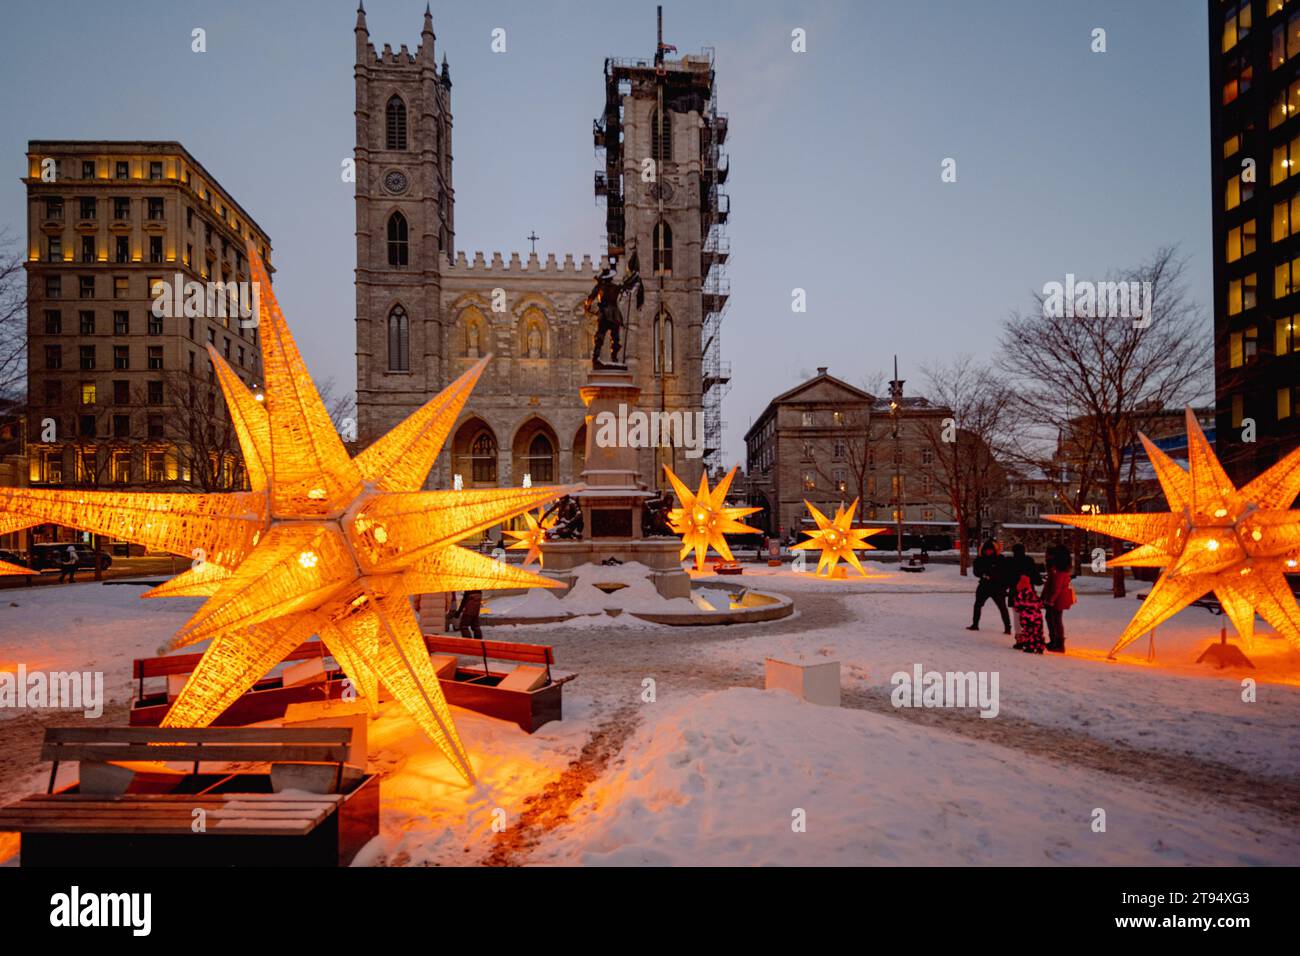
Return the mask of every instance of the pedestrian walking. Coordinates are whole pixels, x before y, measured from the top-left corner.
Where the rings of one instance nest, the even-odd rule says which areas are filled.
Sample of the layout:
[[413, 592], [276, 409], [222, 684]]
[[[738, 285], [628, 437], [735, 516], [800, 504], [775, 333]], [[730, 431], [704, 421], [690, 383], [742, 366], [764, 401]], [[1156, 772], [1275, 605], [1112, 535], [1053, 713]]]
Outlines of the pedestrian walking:
[[61, 566], [61, 571], [58, 583], [62, 583], [65, 579], [70, 583], [75, 583], [75, 571], [77, 570], [79, 558], [76, 550], [74, 546], [70, 544], [66, 550], [64, 560]]
[[459, 630], [462, 637], [483, 640], [480, 622], [480, 616], [482, 600], [482, 590], [468, 590], [463, 594], [457, 613]]
[[983, 605], [990, 599], [994, 602], [1001, 616], [1004, 626], [1004, 632], [1009, 636], [1012, 632], [1012, 626], [1006, 603], [1007, 585], [1005, 560], [1000, 553], [996, 542], [988, 538], [983, 544], [973, 566], [978, 582], [971, 624], [966, 629], [974, 632], [978, 630]]

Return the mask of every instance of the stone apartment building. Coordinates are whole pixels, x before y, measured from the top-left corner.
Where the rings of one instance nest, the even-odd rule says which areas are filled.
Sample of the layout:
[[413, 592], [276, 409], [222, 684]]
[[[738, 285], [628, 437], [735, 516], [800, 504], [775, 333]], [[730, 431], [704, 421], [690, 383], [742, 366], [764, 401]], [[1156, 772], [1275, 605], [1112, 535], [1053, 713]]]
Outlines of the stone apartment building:
[[827, 513], [860, 497], [857, 523], [893, 523], [896, 509], [901, 508], [903, 521], [911, 526], [931, 524], [936, 531], [953, 532], [951, 510], [936, 480], [931, 434], [953, 412], [920, 396], [901, 395], [895, 412], [888, 397], [878, 397], [834, 377], [822, 366], [814, 377], [773, 398], [746, 433], [748, 502], [765, 510], [746, 520], [771, 534], [785, 536], [812, 525], [805, 499]]
[[[620, 275], [634, 252], [638, 255], [646, 300], [639, 310], [624, 300], [626, 361], [641, 389], [640, 410], [713, 414], [712, 444], [704, 458], [687, 456], [682, 448], [640, 450], [641, 478], [652, 486], [663, 482], [661, 464], [668, 463], [687, 481], [695, 481], [721, 441], [715, 406], [726, 378], [717, 357], [716, 328], [724, 306], [725, 196], [720, 196], [719, 149], [727, 124], [716, 111], [712, 62], [701, 55], [638, 61], [606, 60], [606, 108], [593, 133], [603, 168], [595, 177], [596, 194], [607, 203], [607, 248], [589, 255], [467, 254], [457, 246], [453, 168], [452, 82], [446, 56], [437, 63], [432, 17], [426, 12], [419, 47], [375, 50], [361, 8], [355, 26], [357, 272], [356, 277], [358, 442], [366, 446], [489, 352], [494, 355], [429, 477], [429, 486], [493, 487], [521, 483], [526, 474], [536, 483], [578, 481], [585, 462], [586, 416], [578, 392], [591, 366], [595, 320], [581, 306], [608, 256], [618, 256]], [[473, 116], [470, 135], [491, 135], [487, 119]], [[643, 159], [655, 160], [658, 176], [643, 182]]]
[[[245, 242], [251, 240], [266, 259], [272, 250], [268, 235], [185, 147], [176, 142], [35, 140], [28, 143], [27, 228], [28, 343], [27, 478], [33, 487], [91, 487], [213, 490], [244, 486], [237, 442], [225, 426], [225, 412], [204, 345], [215, 344], [248, 386], [260, 386], [261, 360], [256, 326], [225, 309], [172, 310], [161, 318], [153, 314], [154, 291], [159, 282], [241, 282], [249, 279]], [[36, 539], [56, 531], [38, 528]]]

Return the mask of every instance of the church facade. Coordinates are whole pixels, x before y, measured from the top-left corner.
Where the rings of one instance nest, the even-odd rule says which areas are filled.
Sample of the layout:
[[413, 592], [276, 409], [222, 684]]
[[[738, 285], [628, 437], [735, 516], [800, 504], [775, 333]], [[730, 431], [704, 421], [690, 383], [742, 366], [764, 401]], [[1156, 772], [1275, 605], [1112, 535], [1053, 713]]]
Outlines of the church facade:
[[[495, 486], [581, 481], [587, 426], [579, 391], [591, 367], [595, 319], [582, 306], [608, 256], [617, 257], [619, 276], [636, 252], [646, 293], [642, 308], [624, 298], [626, 362], [641, 390], [639, 409], [707, 416], [706, 326], [721, 319], [717, 288], [708, 299], [710, 239], [716, 249], [719, 231], [709, 220], [709, 187], [699, 144], [706, 100], [664, 103], [665, 82], [615, 75], [618, 61], [606, 61], [607, 118], [596, 122], [596, 144], [606, 152], [605, 171], [596, 175], [596, 193], [607, 197], [608, 247], [587, 256], [468, 253], [457, 248], [453, 170], [452, 86], [447, 58], [437, 63], [432, 19], [427, 10], [417, 51], [374, 49], [361, 9], [356, 22], [356, 219], [357, 439], [364, 447], [486, 355], [493, 355], [426, 484], [430, 488]], [[712, 452], [668, 447], [639, 450], [641, 479], [652, 487], [664, 483], [661, 464], [667, 463], [688, 480], [697, 481]], [[711, 63], [687, 58], [668, 62], [680, 73], [682, 64], [712, 85]], [[609, 115], [616, 116], [615, 142], [610, 142]]]

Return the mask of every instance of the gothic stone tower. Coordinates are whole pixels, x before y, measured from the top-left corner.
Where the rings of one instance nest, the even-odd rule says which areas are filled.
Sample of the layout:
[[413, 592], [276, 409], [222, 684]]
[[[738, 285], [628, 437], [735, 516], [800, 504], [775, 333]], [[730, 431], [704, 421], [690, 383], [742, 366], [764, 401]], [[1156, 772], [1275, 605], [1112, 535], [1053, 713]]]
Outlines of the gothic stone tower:
[[[730, 199], [720, 190], [729, 170], [722, 149], [728, 118], [717, 112], [715, 73], [709, 55], [666, 56], [676, 49], [662, 42], [662, 7], [655, 61], [605, 60], [606, 102], [604, 115], [595, 122], [595, 145], [605, 153], [605, 170], [596, 177], [596, 194], [606, 198], [608, 247], [612, 256], [638, 253], [647, 293], [642, 335], [635, 335], [629, 358], [637, 363], [644, 407], [704, 412], [705, 466], [718, 468], [721, 438], [720, 403], [729, 381], [729, 370], [719, 361], [721, 320], [726, 309], [729, 287], [724, 273], [729, 247], [725, 232]], [[698, 476], [702, 461], [683, 459], [680, 450], [660, 449], [646, 475], [661, 471], [666, 462], [680, 475]]]
[[420, 45], [413, 55], [404, 44], [396, 53], [386, 43], [380, 56], [370, 42], [363, 7], [357, 11], [355, 80], [356, 98], [355, 194], [357, 258], [356, 277], [358, 441], [367, 444], [438, 390], [445, 378], [441, 364], [444, 346], [440, 332], [441, 264], [454, 244], [454, 194], [452, 186], [450, 80], [445, 57], [441, 73], [436, 66], [431, 12], [426, 8]]
[[[356, 137], [358, 440], [364, 446], [489, 352], [496, 356], [480, 380], [430, 476], [429, 487], [450, 487], [459, 475], [464, 488], [520, 484], [526, 474], [537, 484], [579, 482], [585, 463], [586, 415], [578, 394], [590, 371], [595, 320], [582, 307], [606, 256], [465, 252], [454, 248], [450, 83], [446, 57], [435, 71], [433, 21], [426, 10], [421, 44], [415, 54], [373, 49], [361, 10], [356, 25]], [[607, 111], [614, 110], [613, 135], [597, 130], [597, 146], [609, 141], [607, 170], [616, 170], [608, 211], [609, 250], [624, 267], [631, 252], [638, 249], [647, 294], [643, 309], [627, 306], [626, 359], [642, 395], [635, 411], [710, 415], [706, 341], [726, 299], [708, 291], [717, 274], [720, 219], [717, 200], [719, 123], [712, 97], [712, 67], [706, 57], [663, 62], [663, 84], [658, 70], [606, 65]], [[678, 448], [638, 449], [639, 476], [650, 486], [665, 483], [660, 463], [667, 461], [684, 480], [696, 482], [705, 459]], [[658, 149], [663, 173], [660, 185], [641, 181], [642, 160]], [[652, 136], [652, 113], [661, 118], [661, 137]]]

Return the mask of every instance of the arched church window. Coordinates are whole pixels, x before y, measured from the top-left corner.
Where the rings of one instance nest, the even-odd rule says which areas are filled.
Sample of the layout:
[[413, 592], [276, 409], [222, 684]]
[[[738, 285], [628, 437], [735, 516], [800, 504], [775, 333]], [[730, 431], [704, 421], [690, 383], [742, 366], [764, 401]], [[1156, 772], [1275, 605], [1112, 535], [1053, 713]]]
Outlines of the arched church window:
[[399, 96], [395, 94], [388, 101], [386, 109], [386, 148], [390, 150], [407, 150], [407, 116], [405, 104]]
[[471, 445], [471, 478], [474, 483], [497, 483], [497, 446], [494, 436], [489, 432], [485, 431], [478, 434]]
[[531, 439], [528, 447], [527, 460], [527, 466], [533, 482], [550, 482], [554, 480], [554, 448], [548, 436], [540, 432]]
[[655, 274], [671, 275], [672, 271], [672, 247], [673, 241], [671, 227], [662, 220], [655, 225], [653, 236], [653, 270]]
[[409, 371], [409, 319], [402, 305], [396, 305], [390, 312], [388, 318], [388, 367], [390, 371]]
[[394, 212], [388, 220], [387, 230], [388, 261], [390, 266], [404, 267], [409, 264], [408, 227], [405, 217], [399, 212]]

